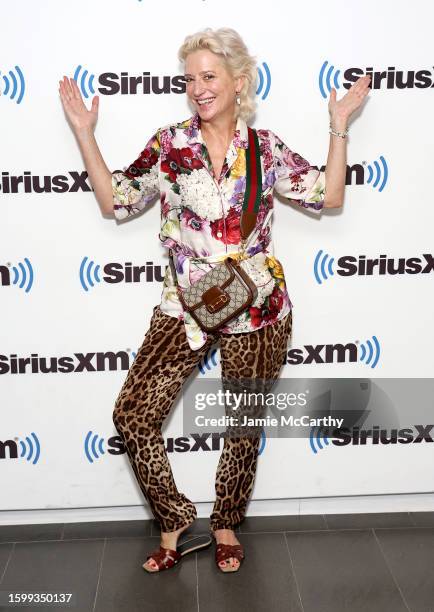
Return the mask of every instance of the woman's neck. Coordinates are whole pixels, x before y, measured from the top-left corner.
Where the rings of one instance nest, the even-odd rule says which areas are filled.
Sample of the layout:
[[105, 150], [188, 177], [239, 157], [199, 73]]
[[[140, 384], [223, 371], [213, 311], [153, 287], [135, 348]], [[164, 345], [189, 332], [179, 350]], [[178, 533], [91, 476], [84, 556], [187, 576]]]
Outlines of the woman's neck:
[[227, 143], [232, 141], [237, 123], [236, 118], [221, 117], [217, 117], [208, 122], [201, 119], [201, 131], [205, 140], [209, 141]]

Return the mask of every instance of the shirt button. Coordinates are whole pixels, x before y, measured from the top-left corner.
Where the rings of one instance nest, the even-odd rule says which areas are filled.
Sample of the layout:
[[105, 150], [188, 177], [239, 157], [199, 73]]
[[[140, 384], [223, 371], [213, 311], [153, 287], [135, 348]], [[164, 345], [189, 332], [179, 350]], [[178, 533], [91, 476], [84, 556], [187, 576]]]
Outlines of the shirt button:
[[221, 238], [222, 236], [222, 232], [220, 231], [218, 231], [216, 235], [217, 235], [218, 238]]

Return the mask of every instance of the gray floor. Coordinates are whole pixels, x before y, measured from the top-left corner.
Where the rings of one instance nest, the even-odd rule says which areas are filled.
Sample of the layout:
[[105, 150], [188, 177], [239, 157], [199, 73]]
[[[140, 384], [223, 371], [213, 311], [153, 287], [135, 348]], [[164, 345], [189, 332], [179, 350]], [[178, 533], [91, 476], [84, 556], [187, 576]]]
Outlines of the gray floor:
[[[214, 564], [214, 546], [186, 556], [179, 565], [159, 574], [148, 574], [141, 567], [147, 553], [159, 544], [158, 529], [154, 521], [141, 521], [0, 526], [0, 591], [3, 603], [8, 592], [18, 591], [56, 593], [73, 593], [76, 605], [67, 607], [75, 611], [203, 611], [244, 611], [365, 612], [434, 612], [434, 512], [407, 513], [258, 517], [246, 518], [236, 535], [244, 547], [246, 557], [238, 573], [222, 574]], [[184, 533], [182, 539], [193, 533], [207, 533], [208, 519], [198, 519], [194, 527]], [[57, 605], [32, 607], [39, 610], [69, 609]], [[0, 610], [11, 610], [12, 606], [0, 605]]]

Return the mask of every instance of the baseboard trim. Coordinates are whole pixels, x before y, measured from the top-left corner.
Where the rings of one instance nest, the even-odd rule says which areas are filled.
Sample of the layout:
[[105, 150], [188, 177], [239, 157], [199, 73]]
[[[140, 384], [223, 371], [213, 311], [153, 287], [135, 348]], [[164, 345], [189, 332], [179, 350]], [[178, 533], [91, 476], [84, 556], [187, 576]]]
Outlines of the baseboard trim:
[[[248, 506], [246, 516], [273, 516], [286, 515], [337, 514], [434, 511], [434, 493], [418, 493], [408, 494], [399, 494], [310, 498], [260, 500], [251, 500]], [[148, 506], [137, 505], [131, 506], [43, 509], [7, 510], [0, 511], [0, 525], [25, 524], [37, 524], [126, 520], [144, 520], [153, 518]], [[208, 518], [212, 512], [213, 502], [196, 502], [196, 506], [199, 518]]]

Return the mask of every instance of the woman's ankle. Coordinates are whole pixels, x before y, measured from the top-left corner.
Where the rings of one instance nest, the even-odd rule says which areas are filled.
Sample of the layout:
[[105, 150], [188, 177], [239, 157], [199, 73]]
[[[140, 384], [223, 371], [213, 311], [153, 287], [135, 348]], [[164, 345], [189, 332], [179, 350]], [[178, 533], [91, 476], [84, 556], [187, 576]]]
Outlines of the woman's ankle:
[[160, 534], [161, 541], [164, 542], [176, 540], [183, 532], [191, 526], [192, 522], [188, 523], [175, 530], [168, 532], [161, 531]]
[[214, 538], [215, 538], [217, 543], [230, 544], [235, 544], [239, 542], [237, 538], [234, 530], [229, 528], [218, 529], [213, 531]]
[[210, 530], [213, 531], [211, 532], [218, 535], [228, 533], [235, 533], [235, 531], [234, 527], [220, 527], [218, 528]]

